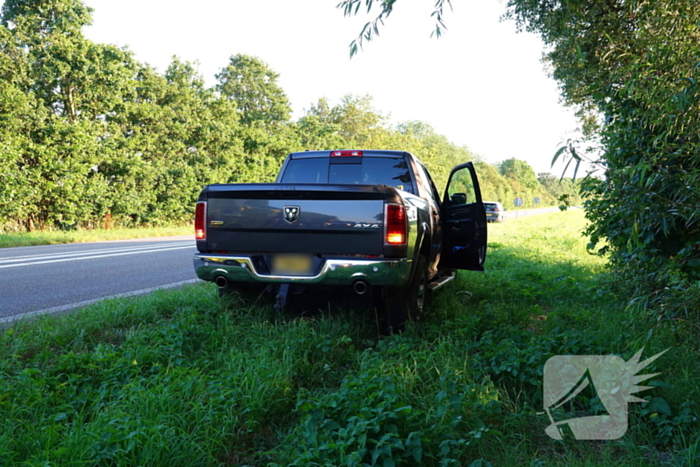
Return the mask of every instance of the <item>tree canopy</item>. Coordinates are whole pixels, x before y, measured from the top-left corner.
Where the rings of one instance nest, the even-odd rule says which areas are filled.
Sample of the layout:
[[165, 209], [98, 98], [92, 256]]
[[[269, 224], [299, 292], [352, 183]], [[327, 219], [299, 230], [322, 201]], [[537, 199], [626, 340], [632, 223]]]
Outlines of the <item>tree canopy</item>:
[[[0, 19], [0, 178], [0, 230], [96, 228], [105, 224], [129, 226], [189, 222], [198, 191], [207, 183], [272, 182], [286, 153], [299, 150], [353, 148], [403, 149], [415, 153], [428, 167], [441, 187], [455, 164], [479, 158], [466, 148], [457, 146], [423, 122], [405, 122], [396, 126], [372, 106], [371, 96], [344, 96], [335, 104], [323, 97], [293, 122], [290, 102], [278, 82], [279, 75], [263, 60], [242, 54], [232, 55], [216, 76], [217, 84], [208, 88], [194, 65], [174, 57], [164, 74], [137, 60], [129, 50], [93, 42], [82, 36], [82, 28], [91, 23], [91, 10], [79, 0], [5, 0]], [[526, 194], [513, 179], [496, 174], [483, 184], [486, 198], [509, 205], [515, 195], [525, 196], [529, 204], [535, 195], [554, 203], [555, 199], [541, 186], [531, 186]], [[496, 168], [480, 161], [484, 174], [496, 172]]]
[[216, 77], [219, 82], [217, 89], [221, 95], [234, 102], [241, 116], [240, 121], [245, 125], [250, 125], [256, 122], [261, 122], [267, 125], [272, 125], [289, 120], [291, 113], [291, 107], [283, 90], [278, 86], [277, 81], [279, 75], [260, 59], [240, 54], [231, 57], [229, 63]]

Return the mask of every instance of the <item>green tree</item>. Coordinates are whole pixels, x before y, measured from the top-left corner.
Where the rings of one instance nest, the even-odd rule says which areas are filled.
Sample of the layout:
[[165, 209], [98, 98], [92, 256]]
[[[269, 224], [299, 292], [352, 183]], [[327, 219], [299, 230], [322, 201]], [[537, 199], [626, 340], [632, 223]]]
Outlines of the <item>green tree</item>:
[[404, 147], [408, 148], [417, 155], [431, 171], [431, 175], [439, 188], [443, 188], [453, 167], [468, 161], [477, 161], [481, 159], [466, 147], [458, 146], [451, 142], [443, 135], [438, 134], [430, 125], [419, 121], [401, 122], [397, 128], [399, 133], [407, 137], [407, 141], [402, 141], [398, 147]]
[[0, 145], [3, 170], [0, 174], [0, 220], [4, 228], [66, 228], [99, 226], [108, 213], [117, 224], [166, 223], [189, 219], [195, 198], [204, 183], [240, 180], [247, 174], [240, 135], [239, 113], [233, 102], [206, 88], [192, 65], [175, 59], [164, 76], [137, 62], [129, 51], [93, 43], [82, 36], [81, 28], [90, 22], [90, 9], [77, 0], [11, 1], [4, 2], [0, 22]]
[[379, 149], [393, 149], [395, 140], [394, 133], [387, 123], [387, 118], [373, 108], [371, 96], [363, 96], [345, 95], [336, 106], [331, 106], [327, 99], [322, 98], [308, 110], [298, 123], [299, 129], [305, 128], [314, 130], [309, 136], [301, 136], [302, 140], [312, 136], [327, 146], [323, 149], [352, 148]]
[[93, 118], [95, 114], [81, 110], [99, 90], [99, 80], [89, 80], [90, 71], [88, 64], [99, 51], [80, 36], [80, 28], [90, 23], [90, 9], [77, 0], [24, 1], [8, 0], [3, 4], [0, 28], [3, 70], [0, 74], [7, 97], [20, 105], [13, 113], [14, 135], [3, 134], [3, 145], [8, 146], [10, 177], [17, 176], [14, 181], [8, 181], [9, 188], [3, 195], [4, 207], [21, 197], [25, 209], [14, 209], [14, 213], [4, 212], [30, 229], [50, 225], [73, 225], [83, 218], [99, 216], [92, 201], [99, 200], [105, 191], [94, 170], [99, 154], [97, 147], [102, 124]]
[[111, 149], [99, 168], [108, 176], [113, 190], [113, 214], [125, 223], [159, 223], [187, 219], [201, 187], [207, 183], [236, 181], [245, 170], [241, 165], [243, 152], [239, 137], [238, 112], [230, 100], [218, 97], [213, 90], [205, 88], [203, 80], [196, 72], [193, 65], [174, 58], [163, 77], [149, 67], [141, 66], [135, 76], [132, 93], [118, 112], [109, 115], [107, 132], [103, 143]]
[[544, 191], [543, 195], [546, 199], [548, 204], [552, 204], [564, 196], [571, 205], [580, 205], [582, 201], [580, 194], [580, 180], [574, 180], [571, 178], [564, 178], [558, 177], [550, 173], [539, 173], [537, 178]]
[[512, 184], [501, 174], [496, 166], [482, 161], [475, 163], [475, 167], [478, 175], [483, 200], [488, 201], [497, 201], [501, 203], [505, 206], [511, 206], [513, 201], [517, 195], [514, 191]]
[[247, 154], [244, 165], [246, 172], [243, 178], [247, 181], [273, 181], [281, 162], [288, 152], [302, 148], [297, 133], [290, 122], [291, 108], [285, 93], [277, 83], [279, 75], [260, 59], [246, 55], [238, 54], [230, 58], [229, 63], [216, 77], [218, 81], [216, 88], [221, 95], [235, 104], [240, 116], [240, 126], [239, 138], [243, 141], [244, 149]]
[[322, 98], [314, 105], [298, 120], [297, 125], [301, 144], [304, 149], [313, 150], [317, 150], [345, 148], [350, 146], [341, 135], [341, 125], [331, 118], [331, 110], [330, 105], [327, 99]]
[[372, 99], [370, 95], [361, 96], [347, 95], [342, 97], [339, 104], [328, 109], [323, 100], [319, 101], [319, 105], [312, 108], [308, 113], [318, 116], [322, 121], [339, 126], [338, 134], [348, 147], [359, 148], [368, 148], [387, 149], [387, 144], [391, 130], [388, 125], [386, 117], [375, 110], [372, 105]]
[[265, 63], [256, 57], [240, 54], [231, 57], [228, 65], [216, 76], [218, 83], [217, 88], [222, 95], [232, 100], [236, 105], [241, 115], [240, 121], [244, 125], [250, 125], [255, 122], [262, 122], [267, 125], [271, 125], [288, 122], [291, 114], [291, 108], [285, 93], [277, 83], [279, 75], [275, 72]]
[[[514, 195], [523, 199], [525, 207], [535, 207], [534, 200], [535, 197], [542, 197], [542, 188], [536, 177], [535, 173], [531, 166], [526, 162], [513, 158], [502, 161], [499, 165], [499, 172], [510, 184]], [[513, 200], [507, 200], [506, 206], [512, 207]]]
[[528, 163], [514, 158], [510, 158], [501, 162], [499, 165], [499, 171], [504, 177], [509, 178], [518, 182], [526, 189], [534, 192], [540, 189], [540, 185], [534, 171]]

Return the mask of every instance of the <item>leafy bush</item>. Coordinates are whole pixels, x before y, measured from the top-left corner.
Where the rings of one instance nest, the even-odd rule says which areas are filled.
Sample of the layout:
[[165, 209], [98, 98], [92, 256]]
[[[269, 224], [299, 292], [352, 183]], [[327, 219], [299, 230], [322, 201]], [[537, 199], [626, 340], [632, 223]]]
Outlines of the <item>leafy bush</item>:
[[286, 465], [346, 465], [350, 466], [371, 465], [460, 465], [465, 448], [476, 445], [481, 438], [495, 433], [487, 427], [482, 418], [493, 410], [493, 404], [497, 403], [493, 388], [486, 384], [473, 384], [446, 368], [441, 372], [427, 364], [408, 370], [406, 354], [417, 363], [428, 357], [420, 345], [403, 345], [394, 340], [386, 344], [382, 342], [377, 351], [368, 348], [359, 356], [360, 368], [356, 373], [346, 376], [337, 390], [313, 394], [305, 390], [299, 392], [297, 406], [300, 423], [291, 433], [287, 444], [291, 449], [283, 452], [283, 457], [288, 456]]

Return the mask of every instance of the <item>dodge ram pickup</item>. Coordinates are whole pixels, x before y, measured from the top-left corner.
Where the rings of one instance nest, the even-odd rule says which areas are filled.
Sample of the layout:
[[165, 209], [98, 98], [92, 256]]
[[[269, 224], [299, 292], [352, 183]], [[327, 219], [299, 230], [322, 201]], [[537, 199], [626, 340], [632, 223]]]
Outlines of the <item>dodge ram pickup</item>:
[[216, 282], [222, 296], [244, 283], [270, 284], [277, 295], [277, 307], [283, 307], [290, 287], [336, 286], [351, 287], [355, 294], [375, 293], [384, 305], [386, 330], [400, 330], [407, 319], [417, 318], [423, 310], [426, 293], [436, 289], [453, 279], [455, 269], [483, 271], [487, 245], [486, 216], [475, 169], [470, 161], [452, 169], [444, 194], [440, 194], [423, 164], [409, 152], [377, 150], [297, 151], [287, 156], [275, 183], [259, 184], [214, 184], [204, 187], [195, 208], [195, 234], [198, 253], [194, 257], [195, 274], [202, 280]]

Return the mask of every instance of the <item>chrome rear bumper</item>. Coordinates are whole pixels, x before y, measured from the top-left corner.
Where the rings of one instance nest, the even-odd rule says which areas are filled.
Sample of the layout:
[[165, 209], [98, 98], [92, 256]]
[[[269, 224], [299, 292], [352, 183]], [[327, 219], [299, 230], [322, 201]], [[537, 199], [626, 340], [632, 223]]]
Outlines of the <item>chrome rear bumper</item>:
[[411, 263], [406, 259], [329, 259], [321, 260], [320, 267], [315, 275], [280, 275], [262, 274], [256, 270], [251, 256], [211, 254], [198, 253], [194, 255], [194, 266], [196, 274], [200, 279], [207, 281], [215, 281], [217, 277], [224, 277], [231, 282], [288, 283], [327, 285], [350, 285], [359, 280], [365, 281], [371, 285], [399, 287], [405, 285], [409, 280]]

